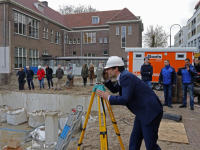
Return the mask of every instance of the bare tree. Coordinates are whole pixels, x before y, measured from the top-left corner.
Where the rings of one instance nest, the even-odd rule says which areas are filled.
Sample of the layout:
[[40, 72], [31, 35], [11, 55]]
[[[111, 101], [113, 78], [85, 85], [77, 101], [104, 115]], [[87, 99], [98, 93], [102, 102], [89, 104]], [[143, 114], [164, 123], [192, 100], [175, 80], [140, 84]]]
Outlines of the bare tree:
[[147, 30], [143, 37], [144, 46], [151, 47], [166, 47], [168, 44], [167, 39], [168, 41], [169, 34], [164, 31], [162, 26], [158, 26], [158, 24], [154, 29], [153, 25], [149, 25], [151, 26], [147, 27]]
[[61, 15], [70, 14], [85, 13], [86, 12], [93, 12], [98, 11], [96, 9], [91, 7], [91, 5], [86, 6], [84, 5], [78, 4], [80, 5], [76, 7], [73, 5], [61, 5], [63, 6], [59, 5], [59, 13], [63, 14]]

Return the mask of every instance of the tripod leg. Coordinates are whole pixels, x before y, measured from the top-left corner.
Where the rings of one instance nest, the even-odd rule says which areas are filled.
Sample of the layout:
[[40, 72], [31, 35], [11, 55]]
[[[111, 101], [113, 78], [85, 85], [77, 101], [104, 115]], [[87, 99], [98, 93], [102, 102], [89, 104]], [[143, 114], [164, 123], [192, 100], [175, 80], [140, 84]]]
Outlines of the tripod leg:
[[[99, 116], [99, 120], [100, 134], [101, 149], [102, 150], [108, 150], [107, 134], [106, 126], [106, 122], [105, 111], [103, 111], [103, 122], [104, 120], [103, 125], [102, 127], [101, 118], [101, 111], [100, 102], [100, 98], [98, 95], [98, 104]], [[102, 100], [102, 105], [103, 107], [104, 103]]]
[[107, 108], [108, 111], [112, 122], [114, 128], [117, 136], [118, 136], [118, 139], [122, 150], [125, 150], [123, 143], [121, 139], [119, 130], [117, 124], [117, 123], [114, 116], [111, 106], [109, 101], [105, 99], [103, 99], [106, 104]]
[[90, 102], [86, 116], [83, 128], [79, 141], [78, 148], [77, 150], [80, 150], [80, 148], [82, 144], [82, 142], [86, 128], [89, 117], [91, 111], [92, 105], [94, 100], [95, 92], [92, 92], [92, 94]]

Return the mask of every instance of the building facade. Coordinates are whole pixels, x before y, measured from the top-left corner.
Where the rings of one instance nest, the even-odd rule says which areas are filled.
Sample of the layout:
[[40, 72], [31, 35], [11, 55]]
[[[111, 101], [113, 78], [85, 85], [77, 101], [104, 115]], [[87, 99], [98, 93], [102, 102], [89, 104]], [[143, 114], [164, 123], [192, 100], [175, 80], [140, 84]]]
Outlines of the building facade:
[[120, 10], [104, 11], [84, 13], [76, 14], [62, 15], [50, 8], [47, 1], [41, 2], [37, 0], [0, 0], [0, 69], [0, 79], [0, 83], [7, 83], [5, 77], [9, 77], [9, 73], [15, 73], [20, 67], [31, 66], [38, 66], [39, 58], [42, 57], [70, 57], [74, 56], [97, 57], [110, 56], [115, 55], [126, 58], [127, 55], [125, 51], [125, 47], [142, 47], [142, 39], [143, 25], [140, 17], [137, 17], [126, 8]]

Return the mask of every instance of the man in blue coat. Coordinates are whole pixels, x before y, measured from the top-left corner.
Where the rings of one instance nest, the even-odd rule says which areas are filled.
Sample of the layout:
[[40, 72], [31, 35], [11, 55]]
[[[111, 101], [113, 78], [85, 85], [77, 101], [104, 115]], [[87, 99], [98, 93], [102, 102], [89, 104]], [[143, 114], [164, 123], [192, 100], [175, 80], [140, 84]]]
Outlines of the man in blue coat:
[[190, 63], [190, 59], [186, 58], [188, 59], [185, 59], [185, 67], [179, 68], [177, 74], [182, 76], [182, 82], [183, 98], [183, 104], [178, 108], [186, 108], [187, 106], [187, 89], [188, 89], [190, 97], [190, 104], [191, 110], [194, 110], [194, 98], [193, 94], [194, 82], [194, 77], [197, 73], [195, 69]]
[[165, 104], [164, 102], [163, 106], [168, 106], [169, 108], [173, 108], [172, 104], [171, 106], [172, 100], [172, 96], [173, 86], [177, 85], [176, 84], [176, 73], [174, 68], [170, 66], [169, 61], [170, 60], [165, 60], [164, 63], [165, 67], [161, 69], [161, 71], [159, 77], [159, 83], [161, 87], [161, 80], [163, 84], [164, 95], [165, 99]]
[[34, 87], [33, 78], [34, 74], [33, 70], [30, 69], [28, 65], [26, 68], [26, 73], [27, 79], [29, 90], [31, 90], [31, 85], [32, 87], [33, 92], [34, 91]]
[[[133, 74], [128, 71], [124, 71], [124, 64], [121, 58], [117, 56], [111, 56], [108, 60], [104, 72], [105, 86], [113, 93], [119, 92], [119, 96], [110, 95], [106, 92], [98, 90], [97, 92], [99, 96], [105, 99], [108, 99], [111, 105], [125, 105], [132, 113], [136, 115], [133, 130], [131, 134], [129, 146], [129, 150], [140, 150], [142, 140], [144, 139], [147, 150], [160, 150], [160, 148], [157, 144], [158, 134], [158, 130], [163, 113], [162, 105], [159, 99], [152, 89], [149, 88], [147, 84], [146, 84], [141, 80]], [[117, 79], [118, 83], [114, 85], [109, 78], [113, 78]]]

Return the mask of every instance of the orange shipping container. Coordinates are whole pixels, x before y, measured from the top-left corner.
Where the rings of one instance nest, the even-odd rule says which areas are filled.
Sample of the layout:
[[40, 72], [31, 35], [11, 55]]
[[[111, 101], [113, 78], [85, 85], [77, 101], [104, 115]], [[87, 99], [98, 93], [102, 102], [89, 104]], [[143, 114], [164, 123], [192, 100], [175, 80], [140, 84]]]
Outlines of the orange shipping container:
[[144, 62], [144, 58], [147, 57], [151, 58], [150, 59], [150, 62], [153, 67], [153, 71], [152, 82], [154, 85], [158, 84], [159, 79], [159, 75], [161, 70], [164, 66], [164, 60], [168, 60], [170, 61], [170, 65], [175, 68], [176, 72], [178, 71], [178, 68], [183, 67], [184, 67], [186, 58], [189, 58], [191, 63], [194, 64], [194, 53], [198, 52], [196, 47], [172, 47], [170, 48], [126, 48], [125, 50], [127, 53], [127, 69], [134, 74], [140, 78], [141, 78], [140, 69]]

